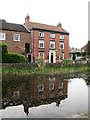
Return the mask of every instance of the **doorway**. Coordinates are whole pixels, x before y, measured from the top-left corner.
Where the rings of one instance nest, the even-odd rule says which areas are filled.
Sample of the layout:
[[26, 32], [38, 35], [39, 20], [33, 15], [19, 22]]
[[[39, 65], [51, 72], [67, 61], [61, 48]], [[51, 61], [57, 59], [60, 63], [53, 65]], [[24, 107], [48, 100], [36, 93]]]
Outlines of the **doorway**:
[[28, 58], [28, 62], [31, 62], [31, 55], [29, 53]]
[[51, 53], [51, 63], [53, 63], [53, 53]]

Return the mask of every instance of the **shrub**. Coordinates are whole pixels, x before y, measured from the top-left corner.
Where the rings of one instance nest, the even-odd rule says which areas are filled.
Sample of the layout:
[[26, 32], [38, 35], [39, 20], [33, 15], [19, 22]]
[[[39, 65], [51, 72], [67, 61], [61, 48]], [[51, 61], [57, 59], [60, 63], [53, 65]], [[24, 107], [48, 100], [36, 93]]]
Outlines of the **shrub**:
[[20, 54], [14, 53], [4, 53], [6, 54], [2, 54], [2, 62], [5, 63], [22, 63], [26, 62], [25, 56]]
[[71, 65], [72, 63], [73, 62], [69, 59], [65, 59], [61, 62], [63, 62], [63, 65], [67, 67]]
[[2, 54], [8, 53], [8, 45], [5, 43], [0, 43], [0, 50], [2, 50]]

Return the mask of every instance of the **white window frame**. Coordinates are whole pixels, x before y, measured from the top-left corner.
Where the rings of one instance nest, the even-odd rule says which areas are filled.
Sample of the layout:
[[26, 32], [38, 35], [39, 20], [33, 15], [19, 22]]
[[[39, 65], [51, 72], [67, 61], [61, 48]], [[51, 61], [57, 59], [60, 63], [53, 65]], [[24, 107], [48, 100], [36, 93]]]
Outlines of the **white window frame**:
[[[44, 52], [39, 52], [39, 59], [40, 58], [44, 59]], [[40, 55], [41, 53], [42, 55], [41, 57]]]
[[[44, 48], [44, 40], [39, 40], [39, 48]], [[40, 46], [40, 44], [43, 44], [43, 46]]]
[[[64, 42], [60, 42], [60, 49], [64, 49]], [[61, 48], [61, 45], [63, 45], [63, 48]]]
[[50, 33], [50, 38], [55, 38], [55, 33]]
[[[55, 49], [55, 45], [55, 41], [50, 41], [50, 48], [52, 49]], [[52, 43], [54, 46], [53, 48], [51, 46]]]
[[6, 40], [6, 34], [1, 32], [0, 33], [0, 40]]
[[[38, 92], [44, 92], [44, 84], [39, 84], [38, 87]], [[43, 89], [40, 88], [41, 86], [42, 88]]]
[[[20, 34], [14, 34], [13, 39], [15, 41], [20, 41]], [[14, 38], [16, 37], [14, 36], [18, 36], [18, 40]]]
[[44, 37], [44, 32], [39, 32], [39, 37]]
[[60, 34], [60, 39], [63, 40], [64, 40], [64, 34]]

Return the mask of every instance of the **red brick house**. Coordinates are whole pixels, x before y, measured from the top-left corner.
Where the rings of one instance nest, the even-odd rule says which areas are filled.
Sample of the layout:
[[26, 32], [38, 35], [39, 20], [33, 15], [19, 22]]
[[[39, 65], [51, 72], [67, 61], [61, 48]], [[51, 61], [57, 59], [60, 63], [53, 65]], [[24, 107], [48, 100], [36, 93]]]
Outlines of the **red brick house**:
[[24, 25], [17, 24], [9, 23], [4, 20], [0, 20], [0, 25], [1, 23], [0, 30], [0, 42], [4, 42], [8, 44], [8, 52], [14, 52], [24, 54], [26, 53], [26, 49], [25, 49], [28, 43], [28, 46], [30, 46], [30, 33], [24, 26]]
[[30, 18], [28, 14], [25, 18], [25, 22], [24, 25], [9, 23], [8, 23], [4, 20], [0, 20], [0, 41], [6, 42], [8, 45], [8, 51], [11, 52], [15, 52], [23, 54], [27, 57], [29, 62], [36, 62], [38, 58], [43, 58], [44, 60], [44, 62], [55, 63], [61, 60], [69, 57], [69, 33], [65, 30], [62, 28], [62, 24], [60, 23], [59, 22], [57, 26], [53, 26], [39, 23], [31, 22], [30, 23]]
[[38, 59], [36, 58], [41, 58], [41, 57], [43, 58], [45, 62], [54, 63], [55, 63], [60, 60], [63, 59], [64, 59], [69, 57], [69, 33], [65, 30], [62, 28], [62, 24], [60, 23], [59, 22], [57, 26], [53, 26], [39, 23], [31, 22], [30, 23], [30, 18], [28, 14], [25, 18], [25, 24], [24, 24], [27, 29], [31, 32], [31, 42], [30, 47], [32, 52], [31, 57], [32, 55], [32, 61], [34, 62]]

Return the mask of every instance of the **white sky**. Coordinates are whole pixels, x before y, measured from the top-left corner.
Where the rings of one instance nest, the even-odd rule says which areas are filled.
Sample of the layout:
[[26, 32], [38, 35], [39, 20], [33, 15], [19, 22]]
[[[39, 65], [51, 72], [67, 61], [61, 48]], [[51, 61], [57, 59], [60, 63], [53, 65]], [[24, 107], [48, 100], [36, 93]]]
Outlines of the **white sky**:
[[33, 22], [37, 22], [51, 25], [55, 25], [56, 26], [58, 22], [60, 22], [62, 23], [62, 27], [70, 33], [69, 38], [70, 47], [75, 47], [80, 48], [86, 44], [88, 40], [88, 0], [0, 0], [0, 19], [4, 19], [8, 22], [15, 23], [23, 24], [26, 14], [29, 14], [30, 16], [30, 21]]

